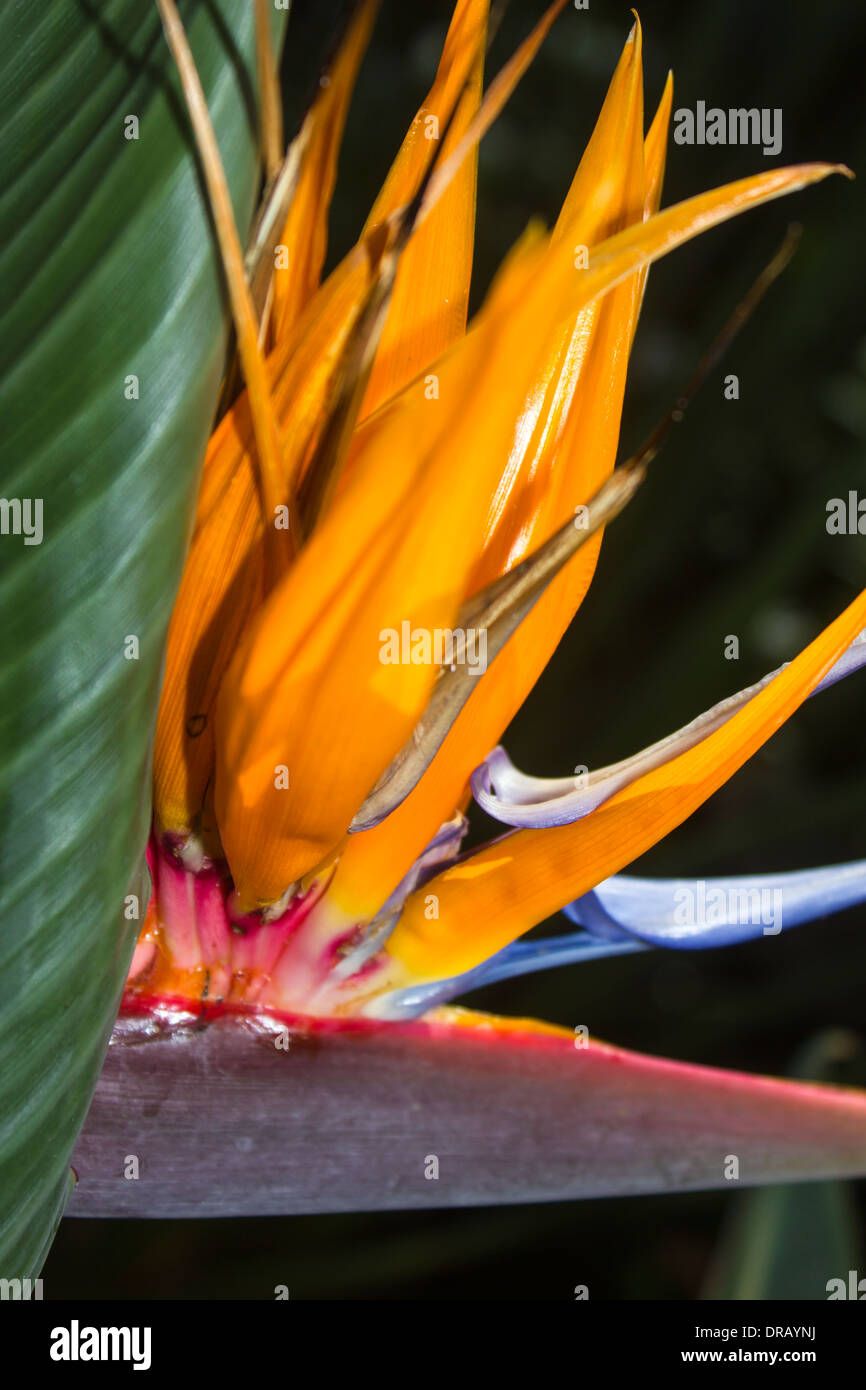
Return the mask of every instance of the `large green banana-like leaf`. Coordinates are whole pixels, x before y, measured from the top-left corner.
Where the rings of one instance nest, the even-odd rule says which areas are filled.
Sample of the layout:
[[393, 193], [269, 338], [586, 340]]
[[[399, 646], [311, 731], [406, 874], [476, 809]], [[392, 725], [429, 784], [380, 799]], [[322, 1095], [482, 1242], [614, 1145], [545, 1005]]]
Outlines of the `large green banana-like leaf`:
[[[200, 171], [156, 7], [146, 0], [14, 0], [4, 6], [0, 75], [0, 284], [0, 404], [4, 535], [0, 535], [0, 881], [0, 1276], [26, 1276], [39, 1268], [70, 1188], [69, 1157], [97, 1078], [138, 927], [132, 894], [143, 913], [148, 889], [143, 857], [149, 814], [149, 758], [166, 629], [184, 555], [198, 474], [218, 391], [226, 339], [225, 297]], [[213, 115], [242, 231], [250, 221], [258, 175], [253, 5], [239, 0], [191, 0], [182, 10]], [[16, 533], [17, 501], [30, 500], [31, 537]], [[42, 542], [34, 525], [42, 499]]]

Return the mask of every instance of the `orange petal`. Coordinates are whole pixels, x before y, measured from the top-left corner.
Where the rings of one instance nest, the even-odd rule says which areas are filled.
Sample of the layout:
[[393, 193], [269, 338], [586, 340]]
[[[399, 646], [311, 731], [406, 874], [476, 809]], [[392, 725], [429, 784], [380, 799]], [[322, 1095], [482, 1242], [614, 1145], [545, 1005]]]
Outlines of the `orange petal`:
[[[212, 718], [218, 685], [257, 595], [262, 535], [252, 454], [254, 438], [248, 395], [243, 392], [211, 438], [203, 472], [193, 545], [171, 627], [155, 761], [154, 797], [158, 822], [163, 829], [186, 833], [199, 818], [205, 788], [213, 778]], [[334, 374], [376, 270], [364, 236], [285, 331], [266, 363], [274, 407], [282, 429], [283, 486], [287, 496], [295, 490], [325, 424]], [[461, 5], [450, 38], [457, 37], [459, 61], [441, 65], [437, 103], [446, 121], [471, 71], [476, 51], [468, 41], [480, 25], [477, 0]], [[415, 152], [410, 138], [397, 160], [371, 217], [372, 238], [381, 217], [393, 214], [414, 191], [425, 170], [420, 155], [430, 158], [430, 141]], [[333, 85], [345, 103], [370, 18], [369, 5], [358, 14], [335, 66]], [[333, 133], [334, 110], [326, 103], [315, 110], [314, 133]], [[522, 67], [509, 77], [512, 86]]]
[[[520, 46], [498, 72], [479, 105], [476, 92], [481, 76], [480, 50], [474, 47], [474, 34], [481, 36], [482, 11], [468, 0], [465, 8], [458, 8], [449, 33], [454, 59], [443, 63], [428, 102], [438, 110], [442, 128], [460, 91], [467, 88], [446, 142], [446, 151], [432, 175], [416, 220], [410, 251], [417, 243], [423, 247], [403, 281], [407, 302], [405, 315], [398, 308], [391, 341], [380, 352], [381, 372], [359, 414], [363, 420], [403, 383], [415, 377], [464, 331], [471, 263], [477, 145], [500, 114], [567, 0], [554, 0]], [[420, 184], [419, 167], [427, 168], [431, 157], [421, 152], [421, 133], [416, 124], [411, 129], [367, 226], [375, 226], [401, 199], [410, 199]], [[431, 222], [435, 233], [428, 233], [427, 222]], [[406, 351], [400, 346], [406, 334]]]
[[[399, 631], [403, 622], [430, 632], [450, 629], [465, 589], [486, 505], [510, 444], [509, 410], [491, 416], [473, 390], [485, 379], [490, 396], [510, 377], [515, 410], [528, 389], [539, 349], [533, 337], [505, 322], [458, 345], [466, 350], [447, 364], [448, 398], [431, 404], [418, 394], [408, 409], [393, 413], [383, 436], [368, 436], [369, 448], [286, 580], [258, 616], [223, 685], [217, 719], [217, 810], [222, 838], [243, 905], [273, 901], [331, 851], [380, 772], [409, 735], [429, 695], [436, 668], [429, 665], [382, 665], [382, 631]], [[497, 81], [495, 99], [474, 125], [477, 134], [522, 71], [548, 20], [544, 20]], [[346, 691], [353, 691], [353, 725], [346, 725]], [[453, 178], [459, 162], [450, 157], [448, 177]], [[479, 460], [471, 470], [462, 465], [465, 458]]]
[[201, 835], [205, 793], [213, 775], [214, 753], [213, 710], [223, 672], [240, 638], [246, 617], [262, 599], [264, 591], [263, 527], [255, 500], [250, 469], [234, 474], [209, 522], [194, 533], [171, 620], [154, 749], [154, 808], [158, 830], [187, 836], [191, 831]]
[[[330, 852], [378, 775], [409, 736], [429, 696], [436, 669], [428, 658], [423, 664], [382, 662], [384, 634], [402, 631], [402, 623], [430, 632], [452, 627], [473, 553], [464, 538], [482, 511], [490, 483], [489, 468], [459, 469], [447, 443], [450, 436], [459, 457], [478, 454], [479, 411], [461, 413], [472, 377], [449, 403], [433, 402], [435, 425], [429, 446], [413, 420], [414, 434], [407, 436], [398, 417], [387, 445], [359, 466], [289, 573], [257, 615], [223, 683], [217, 717], [217, 813], [226, 854], [243, 904], [272, 901]], [[279, 786], [279, 766], [288, 768], [289, 787]], [[401, 459], [405, 472], [395, 471], [394, 458]]]
[[463, 340], [443, 371], [443, 398], [429, 401], [421, 395], [387, 417], [385, 431], [367, 435], [367, 448], [293, 567], [256, 616], [222, 684], [217, 714], [216, 806], [222, 840], [243, 908], [272, 902], [330, 853], [378, 776], [408, 738], [427, 701], [436, 672], [429, 656], [422, 663], [382, 661], [385, 633], [402, 633], [403, 623], [431, 634], [451, 629], [466, 587], [488, 500], [509, 444], [511, 428], [508, 410], [489, 416], [484, 399], [517, 369], [518, 400], [526, 392], [534, 356], [505, 323], [492, 342], [477, 333]]
[[[441, 824], [452, 815], [463, 794], [470, 771], [493, 746], [530, 689], [588, 587], [598, 545], [590, 541], [564, 570], [516, 633], [467, 704], [432, 765], [411, 796], [377, 828], [353, 836], [343, 855], [331, 894], [349, 916], [359, 918], [376, 911]], [[573, 305], [578, 311], [585, 303], [706, 229], [748, 208], [803, 187], [834, 172], [848, 172], [840, 166], [813, 164], [769, 171], [692, 198], [621, 232], [592, 250], [589, 270], [575, 273], [568, 255], [534, 277], [538, 281], [522, 306], [516, 305], [512, 313], [528, 316], [516, 335], [557, 337], [559, 323]]]
[[[613, 468], [627, 361], [642, 285], [627, 284], [578, 313], [554, 341], [537, 390], [526, 403], [508, 463], [493, 495], [484, 550], [473, 572], [471, 590], [483, 587], [549, 536], [580, 500], [586, 500]], [[372, 916], [462, 797], [469, 773], [498, 741], [550, 657], [589, 585], [598, 552], [600, 537], [555, 582], [506, 647], [457, 720], [436, 760], [408, 799], [377, 828], [350, 838], [344, 849], [330, 897], [351, 915]], [[670, 79], [647, 141], [645, 176], [642, 143], [641, 31], [636, 24], [628, 39], [593, 134], [560, 215], [555, 236], [592, 244], [642, 216], [659, 199], [672, 92]], [[538, 270], [531, 256], [518, 255], [494, 284], [491, 299], [518, 305]], [[595, 194], [594, 183], [603, 183], [604, 196]]]
[[[550, 344], [544, 365], [523, 408], [512, 452], [492, 501], [484, 550], [471, 576], [472, 593], [490, 583], [552, 534], [579, 502], [597, 488], [613, 467], [628, 353], [636, 315], [635, 283], [628, 283], [603, 299], [593, 300], [562, 325]], [[630, 34], [596, 125], [553, 233], [551, 250], [564, 243], [588, 248], [644, 217], [645, 193], [643, 154], [643, 100], [640, 27], [636, 23]]]
[[[510, 834], [430, 881], [409, 900], [388, 944], [389, 951], [411, 978], [444, 978], [475, 966], [540, 921], [629, 864], [691, 815], [770, 738], [808, 696], [866, 623], [865, 591], [742, 710], [698, 745], [632, 783], [587, 817], [570, 826]], [[427, 921], [424, 905], [432, 893], [438, 901], [438, 920]]]
[[328, 214], [335, 184], [338, 154], [358, 69], [367, 45], [379, 5], [379, 0], [363, 0], [354, 16], [330, 70], [321, 80], [321, 90], [306, 120], [309, 132], [300, 175], [283, 231], [274, 275], [271, 323], [274, 342], [279, 342], [293, 325], [318, 288], [327, 248]]
[[[524, 302], [482, 314], [482, 325], [456, 345], [441, 364], [442, 398], [431, 403], [415, 386], [401, 394], [383, 429], [370, 437], [369, 446], [297, 564], [259, 615], [223, 684], [217, 718], [217, 813], [226, 851], [244, 906], [274, 900], [334, 849], [370, 787], [408, 736], [429, 694], [433, 668], [382, 665], [382, 633], [402, 628], [450, 629], [483, 536], [483, 517], [512, 445], [514, 423], [561, 324], [585, 305], [686, 239], [736, 211], [825, 175], [827, 166], [774, 171], [694, 199], [600, 243], [589, 271], [575, 271], [569, 244], [554, 247]], [[348, 728], [345, 711], [351, 689], [354, 723]]]
[[[477, 145], [463, 162], [443, 196], [403, 253], [386, 321], [359, 417], [367, 416], [451, 346], [465, 332], [474, 238], [477, 156]], [[386, 216], [413, 197], [443, 135], [443, 158], [457, 147], [479, 107], [489, 0], [460, 0], [453, 15], [434, 84], [413, 122], [364, 230], [372, 231]]]
[[649, 217], [659, 210], [665, 169], [669, 127], [673, 96], [673, 74], [669, 71], [661, 98], [645, 142], [646, 197], [645, 216]]
[[[264, 572], [263, 547], [265, 533], [258, 498], [249, 399], [244, 392], [220, 423], [209, 443], [199, 495], [195, 529], [170, 627], [154, 755], [154, 805], [159, 828], [186, 835], [200, 819], [205, 789], [213, 780], [213, 714], [220, 682], [250, 615], [261, 602], [273, 576]], [[286, 493], [292, 490], [324, 424], [332, 374], [370, 280], [369, 259], [357, 247], [335, 272], [267, 363], [275, 408], [283, 422], [282, 463]]]

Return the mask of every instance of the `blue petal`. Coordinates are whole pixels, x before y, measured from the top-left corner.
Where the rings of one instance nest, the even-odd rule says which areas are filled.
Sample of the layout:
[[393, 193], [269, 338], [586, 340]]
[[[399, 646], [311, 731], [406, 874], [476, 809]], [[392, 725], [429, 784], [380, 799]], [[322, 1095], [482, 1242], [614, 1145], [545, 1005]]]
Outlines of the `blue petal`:
[[559, 966], [649, 949], [642, 941], [631, 939], [601, 942], [583, 930], [558, 937], [515, 942], [475, 968], [458, 976], [422, 984], [393, 992], [375, 1003], [374, 1010], [376, 1016], [393, 1020], [417, 1017], [428, 1010], [475, 989], [506, 979]]
[[474, 969], [456, 977], [421, 984], [386, 995], [374, 1005], [377, 1016], [393, 1019], [411, 1018], [477, 988], [539, 970], [660, 947], [683, 949], [706, 949], [741, 943], [770, 935], [866, 901], [866, 860], [804, 871], [756, 876], [658, 880], [622, 875], [613, 876], [565, 908], [564, 913], [583, 930], [562, 936], [514, 942]]
[[654, 880], [622, 875], [614, 876], [565, 908], [566, 916], [595, 936], [611, 939], [619, 936], [636, 937], [648, 944], [685, 949], [701, 949], [734, 944], [770, 935], [866, 900], [866, 860], [852, 863], [790, 873], [695, 880]]

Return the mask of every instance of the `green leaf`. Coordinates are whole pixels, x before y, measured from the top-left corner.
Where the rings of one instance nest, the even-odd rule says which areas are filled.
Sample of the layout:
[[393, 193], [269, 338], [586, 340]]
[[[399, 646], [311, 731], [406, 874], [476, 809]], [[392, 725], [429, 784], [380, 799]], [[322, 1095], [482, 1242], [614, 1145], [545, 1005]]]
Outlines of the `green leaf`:
[[[3, 498], [42, 502], [42, 543], [14, 534], [14, 502], [0, 541], [0, 1096], [0, 1275], [23, 1277], [37, 1272], [67, 1198], [70, 1153], [97, 1079], [140, 921], [125, 916], [125, 894], [137, 894], [142, 916], [149, 888], [143, 855], [149, 819], [151, 743], [167, 626], [187, 541], [198, 477], [219, 387], [227, 333], [226, 301], [198, 164], [156, 7], [138, 0], [16, 0], [5, 7], [0, 72], [0, 284], [0, 417], [3, 433]], [[205, 0], [182, 8], [211, 109], [242, 233], [248, 229], [259, 179], [253, 5]]]

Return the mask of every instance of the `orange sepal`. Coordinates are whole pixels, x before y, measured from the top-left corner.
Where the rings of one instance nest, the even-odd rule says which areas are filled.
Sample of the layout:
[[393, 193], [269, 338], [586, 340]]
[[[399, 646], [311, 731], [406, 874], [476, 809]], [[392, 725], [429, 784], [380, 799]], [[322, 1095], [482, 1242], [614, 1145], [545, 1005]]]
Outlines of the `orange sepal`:
[[[866, 623], [866, 589], [853, 603], [739, 712], [699, 744], [634, 781], [585, 818], [567, 826], [511, 833], [430, 881], [408, 900], [387, 948], [410, 978], [438, 978], [460, 973], [485, 960], [536, 924], [634, 861], [684, 821], [720, 787], [770, 738], [817, 686]], [[437, 899], [438, 919], [428, 921], [424, 904], [431, 894]]]

